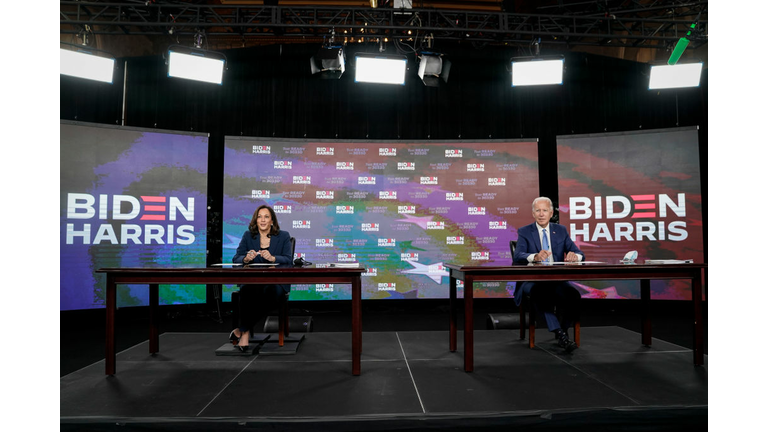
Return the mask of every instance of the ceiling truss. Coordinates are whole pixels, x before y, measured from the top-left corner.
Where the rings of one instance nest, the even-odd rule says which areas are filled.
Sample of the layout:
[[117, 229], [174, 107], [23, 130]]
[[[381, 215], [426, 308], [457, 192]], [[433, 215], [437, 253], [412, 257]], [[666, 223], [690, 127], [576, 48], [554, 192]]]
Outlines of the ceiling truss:
[[[535, 39], [542, 44], [560, 44], [569, 48], [581, 45], [668, 49], [690, 30], [691, 24], [698, 19], [697, 29], [688, 48], [694, 49], [707, 43], [707, 2], [652, 2], [624, 1], [622, 7], [605, 10], [582, 10], [576, 13], [556, 14], [530, 14], [461, 10], [299, 6], [227, 5], [194, 4], [182, 2], [90, 1], [60, 1], [60, 34], [128, 35], [193, 37], [203, 31], [206, 37], [228, 36], [246, 39], [278, 37], [304, 39], [308, 42], [330, 36], [332, 30], [338, 39], [375, 41], [381, 38], [407, 40], [416, 37], [430, 37], [435, 40], [463, 40], [481, 43], [506, 44], [529, 44]], [[583, 2], [592, 6], [603, 2]]]

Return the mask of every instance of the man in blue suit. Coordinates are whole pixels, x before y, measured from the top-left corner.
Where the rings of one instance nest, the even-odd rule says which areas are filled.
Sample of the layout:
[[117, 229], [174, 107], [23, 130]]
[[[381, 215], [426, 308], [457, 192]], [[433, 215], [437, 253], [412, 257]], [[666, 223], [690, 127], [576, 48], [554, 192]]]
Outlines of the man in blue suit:
[[[583, 261], [584, 255], [570, 238], [564, 226], [550, 222], [553, 212], [553, 203], [548, 197], [538, 197], [533, 202], [533, 215], [535, 222], [518, 229], [518, 239], [513, 260], [514, 264], [564, 262], [576, 262]], [[568, 339], [567, 329], [578, 319], [580, 294], [569, 282], [551, 281], [517, 282], [514, 295], [515, 302], [519, 306], [524, 295], [529, 295], [537, 311], [543, 312], [549, 331], [554, 333], [559, 346], [570, 352], [577, 348], [576, 343]], [[562, 323], [555, 314], [555, 307], [561, 315]]]

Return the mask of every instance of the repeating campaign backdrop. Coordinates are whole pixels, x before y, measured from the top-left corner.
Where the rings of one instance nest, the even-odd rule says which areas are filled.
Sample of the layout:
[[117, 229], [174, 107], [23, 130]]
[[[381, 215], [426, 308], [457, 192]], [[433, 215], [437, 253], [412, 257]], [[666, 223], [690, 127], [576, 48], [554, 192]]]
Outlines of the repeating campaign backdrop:
[[[697, 127], [607, 134], [558, 136], [557, 141], [560, 222], [568, 228], [571, 236], [585, 254], [587, 259], [615, 263], [629, 251], [637, 250], [638, 254], [637, 262], [641, 263], [648, 259], [691, 259], [699, 263], [704, 261], [704, 251], [702, 221], [702, 202]], [[640, 298], [639, 282], [604, 281], [579, 284], [584, 297]], [[691, 299], [691, 284], [686, 281], [655, 281], [651, 283], [652, 297], [663, 299]]]
[[[105, 276], [94, 271], [102, 267], [184, 266], [191, 267], [206, 267], [206, 215], [208, 134], [189, 134], [61, 121], [60, 129], [60, 310], [86, 309], [103, 307], [105, 300]], [[205, 303], [205, 286], [160, 285], [160, 304]], [[148, 305], [148, 290], [146, 286], [120, 286], [118, 290], [117, 306]]]
[[[517, 228], [531, 222], [530, 204], [539, 192], [537, 141], [428, 142], [374, 141], [356, 142], [289, 140], [262, 138], [225, 137], [223, 212], [223, 262], [230, 262], [256, 208], [262, 204], [273, 206], [281, 228], [296, 238], [296, 255], [316, 264], [358, 262], [367, 269], [363, 282], [363, 299], [419, 298], [448, 298], [448, 272], [443, 265], [450, 262], [483, 265], [510, 265], [509, 240], [517, 240]], [[351, 299], [349, 285], [293, 285], [291, 295], [294, 300]], [[487, 283], [478, 291], [477, 297], [512, 297], [512, 283]], [[228, 299], [233, 287], [225, 287], [224, 300]]]

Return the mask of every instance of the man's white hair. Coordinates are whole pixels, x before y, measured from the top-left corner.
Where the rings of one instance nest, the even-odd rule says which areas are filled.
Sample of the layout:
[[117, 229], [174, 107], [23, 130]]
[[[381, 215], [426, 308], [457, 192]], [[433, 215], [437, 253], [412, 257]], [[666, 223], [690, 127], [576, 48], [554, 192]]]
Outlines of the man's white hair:
[[554, 209], [552, 201], [549, 198], [545, 197], [538, 197], [534, 199], [532, 205], [532, 210], [535, 210], [535, 206], [537, 202], [543, 200], [547, 202], [549, 206], [549, 209], [552, 210]]

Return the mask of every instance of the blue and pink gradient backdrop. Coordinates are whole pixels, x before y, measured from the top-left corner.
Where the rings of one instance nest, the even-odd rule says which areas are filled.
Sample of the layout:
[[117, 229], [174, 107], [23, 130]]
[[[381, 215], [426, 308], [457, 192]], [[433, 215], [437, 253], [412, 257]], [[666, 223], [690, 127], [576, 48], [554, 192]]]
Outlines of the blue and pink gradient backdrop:
[[[61, 170], [60, 197], [60, 310], [101, 308], [104, 304], [104, 276], [94, 271], [102, 267], [140, 267], [149, 266], [204, 267], [206, 263], [206, 228], [208, 135], [163, 132], [61, 121], [60, 129]], [[160, 304], [200, 303], [205, 301], [205, 286], [165, 286], [160, 289]], [[95, 198], [95, 215], [89, 219], [68, 218], [68, 194], [88, 194]], [[113, 220], [114, 195], [127, 195], [135, 198], [141, 203], [139, 215], [129, 220]], [[137, 306], [149, 304], [147, 286], [122, 286], [118, 288], [118, 306]], [[141, 196], [166, 196], [165, 220], [140, 220], [143, 214], [158, 214], [145, 209]], [[186, 207], [190, 198], [194, 201], [193, 221], [187, 220], [178, 212], [175, 220], [170, 220], [169, 197], [176, 197]], [[122, 245], [121, 228], [123, 224], [137, 225], [142, 232], [139, 245], [130, 240]], [[160, 225], [165, 232], [162, 245], [156, 240], [145, 241], [146, 225]], [[195, 238], [191, 245], [178, 244], [177, 229], [183, 225], [190, 225], [187, 229]], [[88, 240], [75, 235], [67, 245], [67, 224], [75, 231], [83, 232], [85, 225], [91, 226]], [[101, 194], [107, 197], [105, 219], [100, 219], [99, 208]], [[114, 237], [105, 236], [96, 244], [97, 232], [108, 233], [108, 224], [115, 233]], [[169, 225], [173, 225], [170, 244], [167, 232]], [[129, 213], [131, 208], [122, 208], [121, 213]]]
[[[559, 136], [557, 140], [560, 222], [568, 228], [572, 237], [590, 260], [615, 263], [629, 251], [636, 250], [638, 254], [637, 262], [641, 263], [648, 259], [691, 259], [699, 263], [704, 261], [701, 188], [697, 128], [678, 128], [672, 129], [589, 135]], [[580, 284], [583, 297], [608, 298], [640, 298], [639, 283], [626, 281], [597, 281]], [[691, 299], [691, 284], [686, 281], [653, 281], [651, 285], [652, 297], [658, 299]], [[613, 217], [609, 217], [606, 203], [609, 196], [625, 200], [629, 208], [616, 204], [613, 209]], [[586, 219], [580, 218], [588, 212], [580, 202], [571, 202], [573, 197], [583, 200], [589, 198], [592, 215]], [[638, 223], [645, 226], [646, 231], [655, 230], [651, 236], [638, 236]], [[660, 201], [661, 194], [669, 197], [677, 211], [671, 209]], [[617, 225], [627, 231], [632, 230], [632, 235], [616, 236]], [[678, 206], [681, 194], [685, 195], [684, 217]], [[595, 200], [602, 203], [602, 213], [595, 212]], [[584, 231], [585, 224], [589, 224], [589, 232]], [[667, 215], [661, 216], [663, 207]], [[623, 209], [626, 214], [620, 218]]]
[[[517, 240], [517, 227], [531, 223], [530, 203], [539, 194], [537, 143], [533, 141], [439, 142], [340, 142], [226, 137], [223, 218], [223, 261], [230, 261], [254, 211], [261, 203], [291, 209], [291, 213], [277, 213], [280, 226], [296, 238], [296, 251], [313, 263], [330, 263], [353, 259], [375, 274], [364, 276], [363, 299], [426, 298], [448, 298], [448, 278], [444, 263], [473, 263], [479, 265], [507, 265], [511, 263], [508, 240]], [[349, 286], [319, 287], [313, 285], [293, 285], [291, 299], [350, 299]], [[487, 283], [481, 288], [478, 297], [512, 297], [513, 283]], [[337, 206], [355, 206], [352, 214], [337, 213]], [[485, 207], [485, 214], [470, 214], [469, 207]], [[463, 237], [463, 244], [448, 244], [448, 237]], [[414, 206], [414, 214], [400, 213], [401, 206]], [[360, 177], [375, 178], [375, 184], [361, 184]], [[437, 184], [429, 180], [422, 181], [422, 177], [437, 177]], [[318, 198], [318, 194], [327, 196], [333, 191], [333, 199]], [[333, 247], [319, 246], [333, 240]], [[387, 245], [387, 239], [394, 239], [394, 245]], [[378, 231], [367, 231], [370, 226], [377, 227]]]

